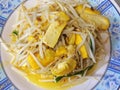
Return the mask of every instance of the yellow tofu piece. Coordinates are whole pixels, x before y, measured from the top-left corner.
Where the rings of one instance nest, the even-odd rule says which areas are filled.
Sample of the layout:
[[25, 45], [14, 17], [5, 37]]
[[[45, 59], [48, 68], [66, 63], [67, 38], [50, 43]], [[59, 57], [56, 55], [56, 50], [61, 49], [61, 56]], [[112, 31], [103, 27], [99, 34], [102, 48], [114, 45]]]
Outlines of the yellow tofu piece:
[[75, 42], [75, 34], [74, 34], [70, 35], [70, 37], [68, 39], [68, 43], [69, 45], [73, 45]]
[[40, 63], [44, 66], [47, 66], [48, 65], [56, 59], [54, 59], [55, 57], [55, 52], [51, 49], [46, 49], [45, 54], [45, 56], [42, 60], [39, 54], [38, 53], [35, 55], [38, 59], [39, 61], [40, 59]]
[[100, 14], [100, 12], [94, 9], [93, 9], [86, 7], [85, 7], [84, 11], [83, 8], [84, 8], [82, 4], [78, 6], [77, 5], [76, 9], [79, 14], [84, 13], [82, 12], [89, 14], [94, 14], [92, 15], [99, 14]]
[[35, 61], [33, 57], [29, 54], [27, 60], [31, 67], [31, 68], [35, 70], [40, 68], [36, 62]]
[[57, 57], [67, 54], [67, 49], [63, 46], [61, 46], [57, 48], [56, 52], [56, 56], [59, 56]]
[[61, 33], [67, 24], [67, 23], [69, 19], [69, 18], [64, 12], [60, 12], [57, 14], [58, 18], [58, 19], [52, 23], [50, 25], [44, 37], [43, 38], [43, 43], [44, 43], [49, 46], [49, 47], [54, 48], [54, 47], [58, 41], [59, 37], [60, 37]]
[[85, 10], [82, 10], [83, 6], [78, 6], [75, 8], [78, 13], [82, 19], [89, 23], [95, 24], [98, 29], [103, 30], [107, 30], [109, 28], [110, 24], [110, 22], [108, 18], [100, 14], [97, 10], [93, 10], [89, 8], [85, 8]]
[[68, 19], [70, 19], [68, 15], [61, 11], [62, 12], [58, 12], [56, 15], [58, 16], [58, 20], [62, 22], [63, 20], [63, 22], [66, 21], [66, 22], [70, 20]]
[[58, 64], [56, 67], [51, 69], [52, 74], [56, 76], [61, 76], [66, 75], [73, 71], [75, 68], [77, 64], [76, 60], [72, 59], [68, 59], [70, 60], [67, 60]]
[[[88, 55], [85, 45], [82, 45], [80, 48], [80, 52], [83, 59], [88, 58]], [[78, 45], [82, 42], [82, 37], [80, 35], [76, 34], [76, 39], [75, 44]]]
[[82, 42], [82, 37], [78, 34], [76, 34], [76, 37], [75, 44], [78, 45]]
[[88, 58], [88, 54], [87, 53], [86, 48], [83, 44], [80, 49], [81, 54], [83, 59]]

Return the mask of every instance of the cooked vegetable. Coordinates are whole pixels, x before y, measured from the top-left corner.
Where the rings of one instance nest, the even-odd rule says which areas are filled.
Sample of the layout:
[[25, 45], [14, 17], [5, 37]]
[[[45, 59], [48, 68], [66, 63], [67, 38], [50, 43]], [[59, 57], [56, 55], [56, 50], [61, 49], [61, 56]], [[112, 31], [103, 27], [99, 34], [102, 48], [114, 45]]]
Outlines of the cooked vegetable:
[[[23, 3], [18, 10], [17, 19], [16, 17], [16, 22], [13, 26], [14, 29], [11, 33], [11, 40], [12, 44], [9, 45], [10, 49], [10, 51], [14, 56], [15, 57], [13, 61], [12, 60], [12, 65], [19, 70], [25, 73], [28, 79], [31, 80], [35, 81], [36, 80], [38, 84], [42, 82], [46, 83], [51, 82], [55, 84], [54, 82], [65, 82], [70, 80], [67, 80], [71, 78], [74, 80], [79, 80], [77, 79], [84, 77], [82, 76], [87, 76], [87, 73], [95, 63], [97, 63], [100, 58], [101, 53], [100, 50], [104, 51], [103, 45], [101, 45], [102, 41], [100, 36], [101, 32], [100, 30], [103, 30], [102, 33], [109, 28], [110, 23], [109, 20], [98, 11], [92, 8], [85, 2], [86, 0], [79, 2], [79, 0], [41, 0], [41, 2], [36, 3], [36, 5], [30, 8], [27, 8]], [[78, 78], [73, 78], [74, 76]], [[29, 78], [31, 75], [31, 79]]]
[[12, 33], [16, 35], [18, 35], [18, 31], [16, 30], [15, 29]]
[[57, 82], [61, 80], [61, 79], [65, 77], [69, 77], [77, 75], [79, 75], [83, 76], [86, 70], [88, 70], [92, 68], [94, 66], [92, 65], [89, 66], [82, 70], [78, 72], [71, 74], [69, 74], [65, 76], [61, 76], [55, 77], [55, 81]]
[[76, 65], [76, 61], [74, 59], [71, 59], [64, 61], [60, 63], [55, 67], [51, 69], [52, 74], [56, 76], [61, 76], [66, 75], [73, 71], [75, 69]]
[[30, 63], [31, 68], [34, 69], [38, 69], [39, 67], [39, 66], [35, 61], [33, 57], [29, 54], [28, 56], [28, 60], [27, 58], [29, 65]]
[[65, 46], [61, 46], [57, 48], [59, 49], [56, 50], [56, 56], [62, 56], [66, 54], [67, 54], [67, 48], [66, 50]]
[[36, 56], [39, 60], [42, 65], [45, 66], [49, 65], [50, 63], [54, 61], [55, 56], [55, 52], [51, 49], [46, 49], [45, 52], [45, 56], [43, 60], [37, 52]]
[[64, 27], [66, 26], [69, 19], [69, 18], [64, 12], [60, 12], [57, 14], [58, 18], [55, 22], [54, 20], [53, 23], [51, 23], [44, 37], [43, 38], [43, 42], [50, 47], [54, 48], [54, 47], [56, 44], [57, 43], [62, 31], [63, 31]]
[[87, 7], [83, 7], [85, 6], [81, 4], [82, 5], [78, 5], [76, 8], [76, 9], [79, 13], [79, 14], [83, 13], [95, 15], [100, 15], [100, 12], [96, 10], [91, 7], [92, 8]]
[[68, 44], [70, 45], [74, 45], [75, 43], [75, 34], [71, 34], [68, 39]]
[[95, 54], [95, 41], [93, 36], [89, 31], [88, 33], [90, 37], [90, 47], [93, 53]]
[[98, 29], [103, 30], [107, 30], [108, 29], [110, 25], [109, 20], [107, 17], [100, 15], [101, 14], [97, 11], [89, 8], [85, 8], [85, 10], [83, 10], [83, 5], [81, 6], [82, 5], [76, 7], [76, 11], [79, 13], [80, 17], [86, 21], [86, 22], [90, 23], [95, 24]]
[[[86, 48], [84, 44], [80, 47], [80, 52], [83, 59], [88, 58], [88, 56]], [[78, 45], [82, 42], [82, 37], [78, 34], [76, 34], [76, 39], [75, 44]]]

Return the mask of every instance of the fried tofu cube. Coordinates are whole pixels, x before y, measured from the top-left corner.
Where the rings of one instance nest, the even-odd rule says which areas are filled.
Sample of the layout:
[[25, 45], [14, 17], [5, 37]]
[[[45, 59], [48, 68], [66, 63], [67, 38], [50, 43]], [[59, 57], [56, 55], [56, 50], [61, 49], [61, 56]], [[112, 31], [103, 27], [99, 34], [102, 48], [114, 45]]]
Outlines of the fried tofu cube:
[[83, 20], [84, 20], [88, 23], [90, 23], [95, 24], [98, 29], [103, 30], [108, 30], [109, 26], [110, 26], [110, 22], [108, 18], [100, 14], [99, 11], [95, 10], [92, 9], [87, 7], [83, 10], [83, 6], [79, 5], [81, 6], [78, 6], [75, 8], [77, 12]]
[[56, 59], [54, 59], [55, 57], [55, 52], [51, 49], [46, 49], [45, 54], [45, 56], [42, 60], [41, 58], [39, 54], [40, 53], [36, 53], [35, 55], [43, 66], [47, 66], [48, 65]]
[[80, 5], [76, 7], [76, 9], [79, 14], [83, 12], [89, 14], [94, 14], [92, 15], [99, 14], [100, 14], [100, 12], [94, 9], [86, 7], [84, 8], [86, 9], [82, 9], [85, 7], [83, 5]]
[[69, 45], [73, 45], [75, 42], [75, 34], [71, 34], [73, 35], [70, 35], [68, 39], [68, 43]]
[[33, 57], [29, 54], [27, 60], [31, 68], [35, 70], [40, 68], [36, 62], [35, 61]]
[[54, 48], [54, 47], [58, 41], [59, 37], [60, 37], [61, 33], [67, 24], [67, 23], [69, 19], [69, 18], [64, 12], [60, 12], [57, 14], [58, 18], [58, 19], [52, 23], [50, 25], [44, 37], [43, 38], [43, 43], [44, 43], [49, 46], [49, 47]]
[[[88, 54], [85, 46], [84, 43], [80, 48], [80, 52], [83, 59], [88, 58]], [[78, 34], [76, 34], [76, 39], [75, 44], [78, 45], [82, 42], [82, 37]]]
[[61, 56], [67, 54], [67, 49], [63, 46], [62, 46], [58, 47], [58, 49], [56, 51], [56, 56]]
[[77, 64], [76, 60], [72, 59], [68, 59], [70, 60], [67, 60], [58, 64], [56, 67], [51, 69], [52, 74], [56, 76], [63, 76], [68, 74], [74, 70]]

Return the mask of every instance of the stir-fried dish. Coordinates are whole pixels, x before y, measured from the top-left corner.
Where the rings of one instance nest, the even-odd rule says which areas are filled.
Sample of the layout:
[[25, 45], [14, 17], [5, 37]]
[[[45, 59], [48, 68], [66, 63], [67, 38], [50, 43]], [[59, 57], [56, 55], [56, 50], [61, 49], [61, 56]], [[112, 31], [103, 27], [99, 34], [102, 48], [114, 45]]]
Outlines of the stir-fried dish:
[[110, 24], [108, 19], [104, 16], [97, 10], [90, 6], [86, 0], [38, 0], [38, 2], [35, 6], [31, 7], [28, 7], [23, 4], [19, 7], [16, 18], [16, 22], [13, 26], [13, 30], [10, 36], [11, 38], [10, 52], [14, 55], [14, 58], [11, 63], [16, 69], [24, 73], [29, 76], [31, 74], [36, 75], [39, 77], [39, 81], [42, 82], [52, 82], [56, 83], [64, 81], [70, 79], [76, 79], [81, 78], [87, 75], [87, 73], [97, 62], [97, 58], [99, 58], [99, 55], [104, 52], [103, 44], [101, 40], [101, 36], [100, 33], [102, 32], [106, 32], [108, 29]]

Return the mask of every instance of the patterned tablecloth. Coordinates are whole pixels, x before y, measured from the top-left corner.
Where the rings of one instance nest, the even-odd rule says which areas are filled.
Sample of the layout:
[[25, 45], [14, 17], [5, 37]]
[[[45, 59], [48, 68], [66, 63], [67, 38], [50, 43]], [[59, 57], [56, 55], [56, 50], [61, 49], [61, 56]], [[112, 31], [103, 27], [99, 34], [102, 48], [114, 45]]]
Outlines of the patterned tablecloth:
[[[112, 3], [111, 1], [115, 2], [113, 1], [115, 0], [88, 0], [91, 2], [92, 6], [97, 6], [97, 9], [103, 14], [109, 17], [109, 18], [111, 22], [111, 26], [109, 30], [111, 37], [112, 49], [111, 54], [111, 56], [112, 54], [111, 59], [109, 63], [108, 68], [104, 76], [100, 82], [98, 83], [94, 89], [95, 90], [117, 90], [119, 88], [120, 84], [120, 14], [119, 12]], [[3, 28], [7, 20], [10, 15], [15, 9], [16, 8], [25, 0], [0, 0], [0, 35], [1, 33]], [[0, 61], [0, 90], [17, 90], [17, 89], [9, 79], [5, 73], [1, 63], [1, 59]], [[120, 6], [120, 0], [116, 0], [119, 4]]]

